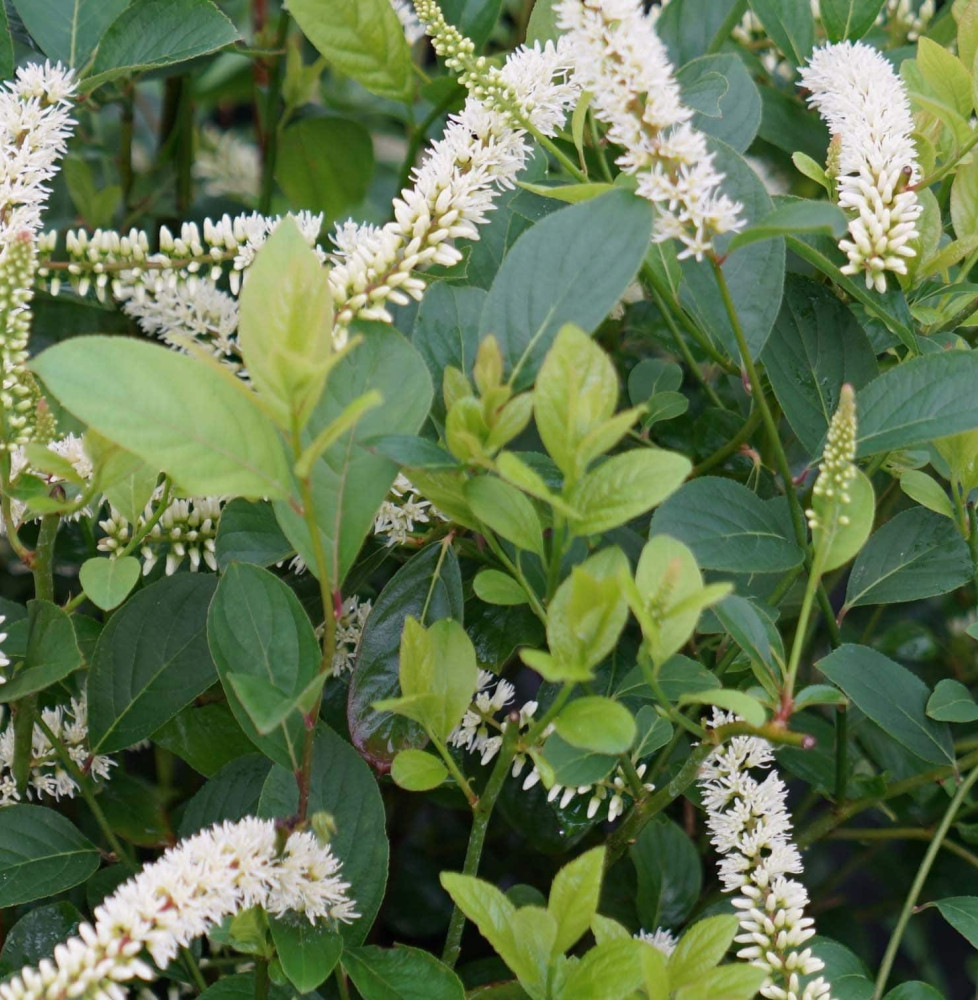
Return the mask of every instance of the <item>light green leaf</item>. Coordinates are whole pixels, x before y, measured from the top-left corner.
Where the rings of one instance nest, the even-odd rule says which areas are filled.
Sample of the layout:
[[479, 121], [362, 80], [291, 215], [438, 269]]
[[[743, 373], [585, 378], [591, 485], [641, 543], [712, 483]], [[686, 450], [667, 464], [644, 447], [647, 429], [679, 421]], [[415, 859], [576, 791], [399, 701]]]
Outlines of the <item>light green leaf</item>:
[[140, 577], [141, 569], [139, 561], [131, 555], [119, 558], [93, 557], [84, 562], [79, 571], [79, 581], [84, 589], [87, 598], [101, 610], [111, 610], [123, 602], [133, 588]]
[[751, 725], [762, 726], [766, 722], [767, 714], [763, 706], [756, 698], [742, 691], [718, 688], [713, 690], [686, 692], [679, 699], [679, 705], [694, 704], [714, 705], [738, 715]]
[[548, 910], [556, 920], [558, 929], [555, 947], [557, 952], [564, 953], [574, 946], [587, 930], [596, 915], [599, 900], [606, 853], [604, 847], [598, 847], [590, 850], [562, 867], [553, 880], [548, 901]]
[[58, 894], [84, 881], [98, 869], [100, 861], [98, 849], [74, 827], [70, 821], [52, 809], [34, 805], [12, 804], [0, 810], [0, 907], [11, 907]]
[[103, 435], [155, 467], [168, 473], [188, 494], [198, 496], [244, 495], [252, 498], [289, 496], [289, 474], [283, 444], [274, 426], [251, 397], [250, 392], [202, 362], [158, 345], [127, 338], [100, 336], [85, 336], [68, 339], [43, 352], [32, 365], [49, 389], [71, 413]]
[[745, 963], [734, 963], [708, 970], [696, 980], [681, 987], [675, 993], [676, 1000], [750, 1000], [755, 996], [765, 980], [765, 971]]
[[345, 0], [291, 0], [289, 10], [303, 32], [316, 49], [340, 72], [346, 74], [377, 95], [401, 101], [409, 101], [413, 88], [411, 57], [402, 26], [388, 0], [357, 0], [356, 4]]
[[852, 644], [844, 644], [817, 663], [818, 668], [831, 681], [844, 691], [854, 704], [889, 736], [918, 757], [933, 764], [949, 764], [954, 762], [953, 746], [947, 726], [933, 721], [924, 714], [930, 691], [919, 678], [904, 667], [871, 648]]
[[479, 476], [468, 481], [464, 489], [465, 497], [473, 513], [493, 531], [522, 550], [533, 552], [542, 557], [544, 553], [543, 530], [540, 520], [531, 502], [520, 490], [501, 479], [490, 476]]
[[541, 184], [526, 182], [518, 182], [519, 187], [538, 195], [572, 204], [583, 202], [613, 190], [613, 185], [601, 182], [591, 182], [571, 184]]
[[[818, 495], [813, 496], [812, 505], [819, 520], [819, 526], [813, 529], [813, 544], [817, 550], [825, 545], [825, 554], [822, 558], [824, 571], [829, 571], [845, 564], [861, 551], [871, 533], [875, 517], [875, 494], [869, 477], [858, 468], [849, 488], [850, 502], [842, 508], [831, 532], [831, 538], [823, 539], [826, 529], [823, 525], [831, 524], [833, 499]], [[841, 523], [841, 517], [846, 517], [846, 523]]]
[[954, 520], [955, 514], [952, 503], [944, 489], [936, 480], [929, 475], [919, 470], [909, 469], [900, 474], [900, 487], [904, 493], [919, 504], [934, 512]]
[[[87, 62], [103, 34], [112, 22], [129, 4], [132, 0], [13, 0], [13, 5], [28, 32], [49, 59], [62, 62], [71, 67], [81, 67]], [[3, 28], [6, 29], [6, 16], [0, 11]], [[9, 72], [2, 72], [0, 77], [6, 77]]]
[[634, 718], [625, 706], [609, 698], [598, 696], [586, 696], [571, 701], [554, 720], [555, 730], [560, 737], [573, 746], [603, 754], [623, 754], [630, 750], [636, 738], [636, 727]]
[[942, 45], [926, 36], [921, 36], [918, 42], [916, 65], [930, 90], [945, 104], [955, 109], [960, 115], [967, 117], [972, 109], [972, 91], [971, 74], [959, 58]]
[[[625, 191], [614, 191], [583, 203], [556, 210], [523, 234], [505, 257], [487, 297], [480, 322], [480, 336], [495, 335], [511, 371], [518, 372], [513, 386], [518, 390], [531, 384], [554, 337], [566, 323], [573, 322], [589, 333], [603, 321], [637, 273], [651, 236], [652, 220], [649, 202]], [[602, 268], [594, 270], [594, 260], [602, 260]]]
[[568, 501], [580, 514], [570, 524], [572, 532], [579, 535], [598, 534], [625, 523], [654, 507], [676, 492], [690, 473], [692, 465], [686, 457], [678, 453], [655, 449], [633, 449], [607, 459], [586, 475], [569, 494]]
[[240, 36], [232, 23], [211, 0], [132, 0], [106, 30], [99, 43], [95, 59], [88, 76], [83, 81], [84, 88], [90, 89], [122, 75], [170, 66], [214, 52], [236, 42]]
[[428, 791], [438, 786], [448, 779], [448, 771], [443, 762], [433, 754], [412, 747], [399, 752], [392, 762], [391, 777], [398, 786], [409, 791]]
[[269, 915], [268, 922], [277, 957], [287, 978], [300, 994], [308, 994], [323, 983], [335, 967], [343, 950], [343, 938], [326, 923], [312, 924], [304, 915], [287, 914], [279, 917]]
[[732, 943], [738, 927], [737, 918], [732, 915], [720, 915], [700, 920], [685, 931], [668, 961], [670, 984], [674, 990], [695, 982], [718, 965]]
[[216, 681], [216, 673], [206, 640], [207, 607], [215, 590], [214, 576], [183, 573], [167, 577], [140, 591], [109, 619], [98, 640], [88, 679], [89, 735], [91, 750], [102, 753], [124, 749], [152, 734]]
[[978, 720], [978, 705], [966, 686], [957, 680], [946, 678], [939, 681], [927, 702], [926, 711], [927, 716], [938, 721], [960, 723], [973, 722]]
[[641, 958], [645, 945], [639, 940], [616, 939], [608, 941], [591, 949], [575, 964], [570, 967], [560, 995], [561, 1000], [623, 1000], [633, 995], [643, 981]]
[[971, 579], [973, 570], [968, 546], [953, 522], [942, 516], [916, 506], [899, 514], [873, 534], [859, 555], [851, 571], [846, 592], [845, 609], [871, 604], [887, 604], [914, 601], [952, 591]]
[[487, 569], [479, 572], [473, 582], [473, 590], [480, 599], [490, 604], [509, 606], [525, 604], [529, 602], [529, 597], [520, 584], [509, 575], [500, 571], [492, 569]]

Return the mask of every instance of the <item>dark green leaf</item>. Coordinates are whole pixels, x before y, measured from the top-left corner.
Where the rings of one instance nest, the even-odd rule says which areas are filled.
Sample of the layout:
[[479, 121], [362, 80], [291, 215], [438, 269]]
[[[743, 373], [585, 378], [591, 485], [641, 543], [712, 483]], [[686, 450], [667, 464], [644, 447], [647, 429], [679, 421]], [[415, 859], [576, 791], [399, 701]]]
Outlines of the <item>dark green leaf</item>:
[[889, 736], [921, 759], [936, 764], [949, 764], [954, 762], [953, 744], [947, 726], [928, 719], [925, 710], [929, 694], [928, 689], [919, 678], [904, 667], [871, 648], [852, 644], [845, 644], [816, 664], [825, 676], [844, 691], [854, 704]]
[[701, 568], [739, 572], [782, 572], [799, 564], [803, 557], [802, 551], [784, 528], [781, 516], [772, 517], [772, 501], [763, 501], [747, 488], [731, 480], [701, 476], [685, 484], [659, 508], [652, 520], [651, 535], [670, 535], [687, 545], [693, 552]]
[[343, 956], [343, 966], [364, 1000], [464, 1000], [465, 993], [461, 982], [452, 970], [430, 954], [419, 949], [402, 946], [392, 949], [384, 949], [374, 946], [346, 950]]
[[99, 867], [99, 853], [96, 847], [76, 829], [70, 821], [53, 810], [36, 805], [12, 804], [0, 810], [0, 907], [8, 907], [55, 895], [83, 882]]
[[82, 917], [76, 907], [66, 900], [33, 909], [16, 922], [6, 935], [0, 955], [0, 974], [6, 975], [28, 966], [36, 968], [41, 959], [52, 958], [56, 946], [75, 933]]
[[303, 915], [288, 914], [281, 917], [269, 917], [269, 926], [278, 958], [281, 963], [283, 971], [299, 993], [308, 993], [320, 986], [334, 969], [343, 950], [343, 937], [326, 924], [312, 924]]
[[718, 103], [711, 109], [698, 108], [691, 122], [697, 129], [726, 143], [739, 153], [744, 152], [752, 142], [760, 124], [762, 109], [760, 93], [742, 61], [736, 54], [720, 53], [694, 59], [682, 67], [676, 75], [682, 89], [684, 100], [688, 102], [690, 93], [718, 78], [722, 85], [719, 94], [711, 87]]
[[691, 60], [706, 53], [735, 5], [736, 0], [683, 0], [682, 4], [666, 5], [656, 23], [656, 32], [668, 48], [673, 64], [683, 66]]
[[[87, 62], [103, 34], [112, 22], [129, 4], [132, 0], [13, 0], [13, 5], [27, 30], [46, 56], [54, 61], [61, 61], [70, 67], [81, 67]], [[0, 11], [4, 33], [7, 27], [5, 15]], [[0, 74], [0, 78], [8, 76], [9, 70]]]
[[799, 66], [808, 59], [814, 44], [814, 19], [810, 5], [802, 3], [780, 3], [776, 0], [750, 0], [750, 7], [768, 35], [775, 44], [794, 66]]
[[978, 897], [970, 896], [958, 896], [937, 900], [934, 904], [948, 923], [963, 935], [974, 948], [978, 949]]
[[257, 813], [261, 793], [272, 765], [266, 757], [256, 754], [250, 754], [231, 761], [219, 770], [187, 803], [179, 828], [181, 838], [189, 836], [204, 828], [226, 820], [233, 822]]
[[270, 566], [283, 560], [294, 551], [292, 545], [282, 532], [271, 505], [264, 501], [254, 502], [235, 498], [223, 508], [215, 541], [218, 566], [223, 572], [233, 562], [252, 563], [261, 566]]
[[961, 682], [948, 678], [939, 681], [927, 702], [926, 713], [929, 717], [938, 721], [964, 723], [978, 720], [978, 705], [968, 689]]
[[855, 40], [861, 38], [873, 25], [885, 0], [826, 0], [820, 7], [821, 18], [830, 41], [837, 42], [846, 39]]
[[875, 354], [864, 331], [850, 311], [824, 286], [808, 278], [792, 274], [787, 277], [782, 307], [761, 358], [777, 398], [791, 427], [811, 457], [818, 455], [830, 420], [838, 406], [841, 387], [846, 382], [858, 390], [875, 377], [878, 371]]
[[[529, 386], [559, 328], [571, 321], [591, 333], [605, 318], [637, 273], [651, 236], [651, 213], [649, 203], [625, 191], [616, 191], [580, 204], [568, 206], [551, 214], [522, 235], [505, 258], [485, 302], [480, 323], [480, 335], [495, 335], [511, 371], [517, 371], [516, 388]], [[598, 271], [593, 268], [595, 258], [604, 262]]]
[[14, 63], [13, 43], [10, 34], [7, 16], [3, 4], [0, 4], [0, 79], [6, 79], [13, 75]]
[[629, 849], [629, 855], [637, 873], [636, 907], [642, 927], [677, 926], [687, 918], [699, 897], [702, 886], [702, 864], [694, 844], [682, 829], [670, 820], [660, 817], [643, 829], [635, 843]]
[[167, 577], [141, 591], [110, 619], [99, 639], [88, 680], [89, 718], [91, 750], [102, 753], [126, 748], [147, 737], [217, 680], [206, 638], [207, 606], [217, 585], [213, 576], [186, 573]]
[[350, 684], [347, 716], [353, 743], [374, 767], [386, 771], [397, 752], [405, 748], [423, 746], [427, 739], [417, 724], [403, 717], [375, 712], [370, 706], [375, 702], [399, 695], [399, 650], [405, 617], [419, 617], [427, 605], [426, 625], [447, 617], [462, 622], [463, 606], [461, 579], [457, 560], [452, 549], [435, 544], [418, 553], [393, 576], [376, 601], [365, 626]]
[[498, 20], [503, 0], [441, 0], [440, 5], [447, 20], [458, 27], [463, 34], [473, 40], [477, 49], [484, 45], [489, 38]]
[[226, 702], [218, 702], [199, 706], [189, 705], [171, 719], [152, 736], [154, 742], [178, 756], [205, 777], [212, 777], [226, 764], [235, 759], [252, 753], [255, 745], [244, 735]]
[[846, 591], [846, 609], [869, 604], [886, 604], [913, 601], [951, 591], [971, 580], [973, 570], [969, 548], [953, 521], [918, 506], [899, 514], [872, 535], [853, 565]]
[[234, 43], [240, 37], [233, 24], [211, 0], [133, 0], [107, 29], [100, 42], [90, 73], [83, 83], [87, 90], [125, 74], [175, 65], [218, 50]]
[[[337, 831], [331, 842], [335, 854], [343, 860], [343, 879], [351, 883], [350, 896], [356, 900], [360, 919], [339, 929], [346, 945], [360, 944], [369, 932], [384, 895], [388, 866], [388, 845], [385, 827], [384, 805], [375, 779], [369, 767], [349, 744], [324, 726], [320, 726], [314, 742], [309, 801], [309, 815], [322, 811], [330, 813], [335, 821]], [[259, 815], [266, 817], [286, 817], [294, 815], [297, 807], [297, 790], [294, 773], [276, 765], [266, 780], [259, 807]]]

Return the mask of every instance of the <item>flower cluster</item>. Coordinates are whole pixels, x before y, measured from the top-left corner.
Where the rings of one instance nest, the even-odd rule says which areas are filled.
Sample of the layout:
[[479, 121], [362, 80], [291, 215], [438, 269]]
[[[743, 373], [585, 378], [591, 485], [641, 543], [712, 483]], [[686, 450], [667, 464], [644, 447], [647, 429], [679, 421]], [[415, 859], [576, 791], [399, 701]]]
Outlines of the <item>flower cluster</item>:
[[94, 910], [93, 923], [82, 923], [76, 936], [55, 948], [54, 956], [0, 984], [0, 1000], [65, 1000], [69, 997], [93, 996], [119, 998], [125, 995], [117, 984], [135, 979], [150, 981], [157, 975], [141, 955], [144, 949], [160, 970], [173, 960], [180, 948], [208, 932], [228, 916], [257, 905], [277, 916], [292, 911], [309, 919], [351, 923], [357, 916], [354, 902], [348, 895], [349, 884], [341, 880], [341, 862], [311, 832], [293, 832], [280, 852], [275, 822], [249, 817], [235, 823], [225, 822], [188, 838], [128, 880]]
[[[48, 441], [47, 448], [70, 463], [79, 479], [86, 485], [90, 484], [94, 471], [93, 464], [85, 448], [83, 440], [70, 432], [66, 437]], [[16, 447], [10, 451], [10, 481], [15, 481], [21, 475], [38, 476], [30, 467], [24, 447]], [[26, 516], [27, 502], [11, 497], [9, 501], [12, 519], [15, 525], [22, 523]], [[82, 507], [70, 515], [70, 519], [75, 520], [82, 516], [91, 516], [93, 510], [89, 507]], [[44, 473], [40, 476], [49, 484], [65, 482], [60, 475]], [[0, 522], [0, 537], [4, 532], [4, 525]]]
[[634, 937], [645, 942], [658, 950], [667, 957], [671, 955], [678, 943], [678, 939], [670, 932], [663, 928], [657, 928], [654, 932], [639, 931]]
[[[335, 304], [337, 325], [346, 326], [356, 317], [390, 322], [387, 303], [404, 304], [423, 295], [425, 282], [415, 273], [433, 265], [453, 266], [462, 258], [453, 241], [478, 238], [478, 226], [484, 224], [499, 192], [513, 186], [531, 151], [525, 129], [529, 127], [549, 136], [555, 134], [577, 96], [577, 89], [566, 81], [566, 54], [554, 44], [517, 49], [499, 69], [471, 57], [473, 43], [445, 23], [434, 0], [420, 0], [414, 5], [433, 38], [436, 51], [465, 50], [463, 81], [472, 91], [461, 112], [450, 117], [442, 138], [434, 142], [412, 175], [413, 187], [405, 188], [394, 201], [394, 220], [381, 227], [347, 222], [336, 229], [329, 279]], [[449, 69], [457, 65], [450, 57]]]
[[[831, 986], [821, 975], [810, 979], [802, 988], [801, 977], [815, 976], [825, 964], [802, 945], [815, 934], [814, 921], [804, 913], [809, 899], [803, 884], [788, 876], [802, 872], [801, 857], [790, 836], [792, 824], [786, 805], [787, 789], [773, 766], [774, 757], [768, 742], [754, 736], [736, 736], [709, 756], [700, 771], [699, 782], [712, 843], [722, 858], [718, 869], [724, 891], [738, 893], [733, 900], [740, 924], [738, 956], [768, 973], [760, 993], [769, 1000], [830, 1000]], [[713, 727], [736, 721], [734, 716], [714, 710]], [[768, 770], [762, 782], [750, 772], [759, 769]]]
[[[855, 464], [857, 429], [855, 395], [851, 385], [845, 384], [841, 388], [839, 404], [828, 428], [819, 474], [813, 487], [813, 495], [832, 502], [837, 507], [845, 507], [851, 502], [850, 489], [858, 471]], [[810, 509], [806, 513], [811, 529], [819, 527], [819, 519], [815, 511]], [[844, 526], [850, 522], [845, 512], [838, 514], [838, 523]]]
[[877, 24], [884, 24], [897, 27], [905, 40], [914, 43], [926, 30], [934, 16], [936, 9], [935, 0], [925, 0], [915, 8], [913, 0], [887, 0], [877, 18]]
[[204, 194], [211, 198], [233, 197], [247, 204], [255, 202], [260, 195], [261, 173], [261, 158], [258, 148], [231, 131], [221, 131], [211, 126], [205, 126], [201, 131], [201, 147], [194, 165], [194, 173], [202, 183]]
[[165, 556], [165, 575], [172, 575], [185, 559], [189, 559], [191, 571], [197, 572], [202, 563], [213, 570], [217, 570], [215, 541], [223, 503], [220, 498], [195, 498], [170, 500], [163, 511], [159, 513], [159, 503], [162, 498], [162, 488], [158, 488], [135, 525], [131, 525], [121, 513], [110, 505], [109, 516], [98, 524], [106, 534], [98, 543], [98, 550], [117, 556], [135, 536], [142, 536], [140, 551], [143, 561], [143, 574], [148, 575], [160, 558]]
[[839, 205], [850, 215], [849, 237], [838, 244], [848, 257], [842, 273], [865, 276], [866, 287], [886, 291], [886, 271], [907, 274], [906, 259], [917, 255], [912, 243], [918, 238], [917, 220], [923, 208], [912, 186], [921, 179], [913, 137], [914, 124], [907, 90], [885, 55], [861, 42], [845, 42], [818, 48], [800, 74], [802, 85], [810, 91], [809, 102], [826, 122], [833, 138], [828, 173], [834, 177]]
[[28, 343], [31, 321], [30, 304], [33, 297], [33, 281], [36, 259], [35, 244], [30, 232], [25, 229], [15, 236], [5, 233], [0, 246], [0, 451], [14, 449], [33, 441], [37, 420], [38, 388], [27, 367]]
[[375, 535], [386, 536], [388, 546], [407, 544], [417, 524], [429, 524], [433, 518], [444, 521], [448, 520], [431, 502], [422, 497], [410, 481], [403, 473], [399, 473], [389, 492], [388, 496], [381, 505], [374, 519], [373, 531]]
[[[71, 700], [69, 704], [43, 709], [40, 715], [43, 727], [35, 721], [32, 736], [30, 770], [25, 796], [29, 799], [45, 796], [56, 799], [74, 797], [79, 791], [77, 782], [65, 768], [44, 726], [78, 767], [99, 778], [107, 779], [115, 761], [108, 756], [91, 754], [87, 746], [87, 701], [83, 697]], [[12, 719], [8, 718], [0, 733], [0, 808], [22, 800], [13, 774], [15, 734]]]
[[679, 86], [665, 47], [638, 0], [561, 0], [557, 7], [559, 25], [566, 31], [576, 80], [591, 96], [594, 115], [608, 126], [607, 139], [624, 150], [617, 163], [627, 173], [637, 176], [637, 192], [657, 205], [655, 240], [677, 239], [684, 245], [678, 256], [701, 259], [711, 251], [715, 236], [742, 228], [741, 206], [719, 190], [725, 175], [717, 171], [704, 135], [690, 124], [693, 112], [682, 103]]
[[[480, 670], [472, 703], [459, 724], [449, 736], [448, 743], [479, 756], [482, 767], [491, 762], [501, 749], [506, 729], [515, 724], [522, 735], [532, 726], [539, 705], [536, 701], [530, 701], [501, 721], [495, 718], [514, 701], [515, 689], [511, 683], [485, 670]], [[555, 783], [548, 789], [547, 802], [559, 801], [559, 807], [563, 809], [577, 796], [588, 796], [587, 817], [593, 820], [603, 808], [607, 808], [607, 820], [613, 821], [624, 812], [626, 801], [633, 799], [624, 773], [619, 764], [608, 777], [589, 785], [565, 786]], [[538, 740], [531, 746], [521, 739], [518, 743], [511, 770], [512, 778], [520, 777], [528, 762], [544, 751], [545, 740], [553, 733], [554, 726], [548, 724], [540, 734]], [[522, 790], [529, 790], [542, 780], [542, 773], [534, 762], [522, 781]], [[636, 769], [639, 779], [645, 776], [646, 766], [638, 763]], [[643, 784], [644, 791], [652, 791], [655, 785]]]
[[333, 676], [338, 676], [352, 670], [366, 621], [372, 608], [372, 602], [368, 600], [361, 600], [357, 595], [345, 599], [342, 606], [342, 613], [337, 617], [335, 645], [332, 667]]

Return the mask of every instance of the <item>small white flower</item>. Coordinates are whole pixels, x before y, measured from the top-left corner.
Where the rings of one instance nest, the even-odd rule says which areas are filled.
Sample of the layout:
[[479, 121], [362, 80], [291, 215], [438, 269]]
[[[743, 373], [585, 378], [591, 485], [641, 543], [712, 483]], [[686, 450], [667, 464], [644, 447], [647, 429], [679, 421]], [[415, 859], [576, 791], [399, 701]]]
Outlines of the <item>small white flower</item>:
[[381, 505], [374, 519], [373, 534], [387, 537], [388, 546], [403, 545], [408, 542], [417, 525], [430, 523], [433, 518], [444, 521], [448, 520], [431, 502], [423, 498], [404, 474], [399, 472], [386, 499]]
[[678, 939], [669, 931], [663, 928], [657, 928], [654, 932], [639, 931], [634, 937], [645, 942], [658, 950], [667, 957], [672, 954], [675, 948], [678, 943]]

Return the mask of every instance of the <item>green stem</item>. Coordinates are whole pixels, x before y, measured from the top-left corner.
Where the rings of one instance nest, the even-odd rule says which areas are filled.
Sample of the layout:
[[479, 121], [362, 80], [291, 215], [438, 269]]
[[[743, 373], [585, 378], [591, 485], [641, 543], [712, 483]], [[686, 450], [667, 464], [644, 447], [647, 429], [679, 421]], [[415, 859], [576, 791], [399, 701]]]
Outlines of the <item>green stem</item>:
[[149, 534], [165, 513], [169, 505], [172, 492], [172, 484], [169, 478], [165, 478], [160, 501], [149, 519], [145, 521], [140, 529], [136, 531], [120, 553], [119, 557], [129, 556]]
[[540, 145], [550, 153], [564, 168], [567, 172], [579, 182], [588, 182], [588, 176], [548, 137], [526, 123], [526, 127]]
[[[274, 178], [278, 155], [279, 127], [277, 108], [280, 98], [284, 74], [283, 70], [284, 58], [278, 54], [271, 65], [264, 111], [264, 144], [259, 211], [263, 214], [269, 214], [274, 190]], [[289, 14], [283, 9], [279, 16], [276, 33], [275, 50], [281, 50], [284, 46], [288, 29]]]
[[[518, 729], [517, 725], [509, 725], [504, 733], [502, 747], [486, 786], [473, 811], [473, 821], [462, 872], [472, 878], [477, 875], [489, 822], [498, 797], [508, 775], [515, 752]], [[461, 940], [466, 917], [456, 904], [453, 908], [441, 961], [452, 967], [457, 963], [461, 947]]]
[[255, 1000], [267, 1000], [269, 993], [270, 982], [269, 973], [269, 961], [266, 959], [258, 959], [255, 966], [254, 981], [254, 994]]
[[[828, 838], [833, 840], [870, 841], [915, 840], [930, 842], [935, 833], [932, 829], [914, 828], [853, 828], [834, 831]], [[978, 855], [953, 841], [945, 839], [941, 845], [943, 849], [964, 860], [974, 867], [978, 869]]]
[[60, 524], [60, 516], [56, 514], [48, 514], [43, 517], [33, 558], [32, 567], [36, 599], [54, 601], [54, 547]]
[[738, 0], [731, 8], [728, 14], [713, 37], [706, 51], [707, 56], [719, 52], [733, 30], [741, 20], [747, 7], [748, 0]]
[[494, 555], [519, 583], [526, 593], [529, 601], [530, 606], [541, 622], [546, 623], [546, 612], [535, 591], [526, 578], [519, 565], [518, 556], [515, 562], [509, 558], [490, 529], [483, 525], [479, 530]]
[[335, 980], [341, 1000], [350, 1000], [351, 997], [346, 973], [340, 964], [336, 966]]
[[801, 606], [788, 662], [786, 686], [785, 690], [789, 704], [794, 692], [802, 650], [806, 643], [810, 616], [817, 591], [820, 583], [825, 547], [823, 544], [816, 554], [810, 570]]
[[613, 183], [614, 179], [613, 175], [608, 164], [602, 144], [601, 136], [598, 127], [597, 120], [589, 108], [587, 115], [592, 144], [597, 158], [602, 175], [607, 183]]
[[743, 444], [747, 442], [762, 420], [759, 408], [754, 407], [745, 423], [732, 439], [696, 466], [691, 473], [691, 477], [701, 476], [737, 452]]
[[429, 732], [428, 736], [432, 744], [438, 752], [453, 778], [465, 796], [471, 808], [475, 810], [479, 801], [479, 797], [472, 788], [468, 780], [464, 775], [442, 740], [438, 738]]
[[[552, 599], [559, 585], [564, 552], [564, 516], [553, 510], [553, 525], [551, 531], [550, 548], [548, 562], [547, 585], [547, 600]], [[565, 484], [566, 490], [570, 484]]]
[[959, 787], [951, 801], [930, 843], [912, 884], [882, 960], [876, 982], [873, 1000], [881, 1000], [888, 979], [906, 927], [913, 912], [928, 875], [957, 812], [969, 791], [978, 779], [978, 766], [975, 766]]

